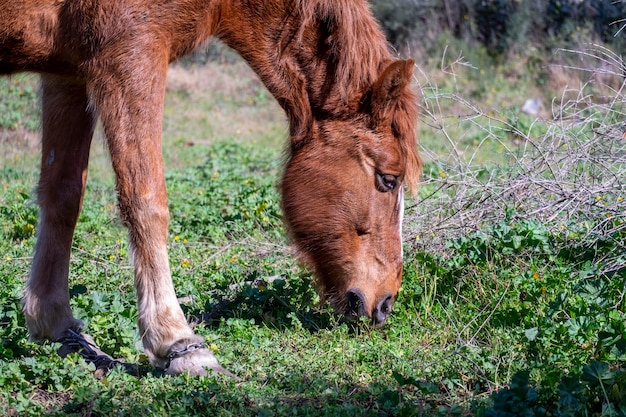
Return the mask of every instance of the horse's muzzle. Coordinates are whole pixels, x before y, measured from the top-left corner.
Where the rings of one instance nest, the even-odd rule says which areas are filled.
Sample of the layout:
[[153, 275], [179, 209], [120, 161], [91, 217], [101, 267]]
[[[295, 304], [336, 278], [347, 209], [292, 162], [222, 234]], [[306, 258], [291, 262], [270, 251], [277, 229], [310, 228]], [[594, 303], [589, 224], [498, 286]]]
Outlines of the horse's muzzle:
[[371, 314], [366, 310], [366, 302], [363, 293], [358, 289], [350, 289], [346, 295], [346, 301], [344, 313], [346, 317], [353, 318], [364, 316], [371, 317], [373, 326], [378, 327], [383, 325], [391, 313], [394, 301], [393, 295], [389, 293], [383, 295], [380, 299], [376, 300], [374, 307]]

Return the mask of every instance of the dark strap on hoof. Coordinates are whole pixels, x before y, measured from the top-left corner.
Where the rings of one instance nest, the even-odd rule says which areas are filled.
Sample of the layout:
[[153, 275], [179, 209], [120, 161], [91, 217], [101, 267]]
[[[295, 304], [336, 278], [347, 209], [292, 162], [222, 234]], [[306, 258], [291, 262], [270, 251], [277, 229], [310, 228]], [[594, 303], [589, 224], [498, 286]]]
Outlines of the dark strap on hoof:
[[[63, 336], [54, 341], [63, 345], [58, 352], [63, 357], [70, 353], [79, 353], [88, 363], [92, 363], [96, 366], [96, 370], [101, 370], [107, 372], [114, 367], [120, 365], [124, 367], [128, 372], [136, 371], [134, 366], [120, 361], [113, 358], [102, 351], [94, 344], [85, 339], [82, 333], [73, 329], [68, 329]], [[65, 348], [62, 353], [60, 351]]]
[[170, 366], [171, 362], [175, 359], [186, 355], [197, 350], [202, 349], [206, 347], [204, 343], [191, 343], [186, 345], [182, 348], [178, 350], [178, 345], [182, 345], [179, 343], [173, 345], [171, 350], [168, 356], [168, 360], [164, 369], [166, 372]]

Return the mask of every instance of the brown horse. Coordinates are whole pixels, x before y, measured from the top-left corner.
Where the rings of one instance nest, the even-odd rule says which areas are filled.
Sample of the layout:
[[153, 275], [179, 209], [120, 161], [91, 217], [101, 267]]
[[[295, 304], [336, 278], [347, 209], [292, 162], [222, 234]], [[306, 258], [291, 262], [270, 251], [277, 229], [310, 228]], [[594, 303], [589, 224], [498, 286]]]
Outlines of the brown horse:
[[81, 322], [73, 317], [69, 305], [68, 274], [72, 237], [81, 206], [87, 174], [88, 155], [97, 117], [101, 120], [114, 169], [120, 215], [129, 232], [139, 313], [138, 323], [145, 350], [152, 364], [174, 374], [184, 372], [203, 374], [209, 369], [223, 371], [215, 358], [186, 322], [173, 289], [166, 248], [169, 216], [162, 161], [161, 121], [168, 64], [187, 53], [213, 34], [237, 51], [254, 69], [288, 115], [290, 128], [290, 151], [281, 186], [286, 226], [303, 260], [315, 271], [321, 294], [345, 315], [366, 315], [377, 325], [384, 323], [393, 306], [402, 278], [401, 228], [404, 184], [414, 188], [421, 167], [415, 144], [416, 97], [409, 87], [414, 61], [395, 61], [364, 0], [0, 0], [0, 73], [31, 71], [42, 73], [42, 156], [38, 195], [40, 214], [33, 263], [22, 302], [31, 338], [57, 340], [89, 349], [80, 335]]

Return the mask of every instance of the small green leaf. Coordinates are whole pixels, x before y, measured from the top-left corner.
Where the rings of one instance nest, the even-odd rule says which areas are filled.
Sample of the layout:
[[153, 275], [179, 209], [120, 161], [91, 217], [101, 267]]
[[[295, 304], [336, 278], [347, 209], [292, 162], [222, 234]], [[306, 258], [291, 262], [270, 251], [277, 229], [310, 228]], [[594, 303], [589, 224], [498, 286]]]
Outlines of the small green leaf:
[[536, 338], [539, 332], [537, 327], [533, 327], [535, 328], [526, 329], [524, 333], [525, 333], [526, 338], [530, 341], [534, 341]]
[[581, 379], [591, 382], [600, 381], [605, 381], [609, 380], [613, 378], [613, 373], [609, 369], [608, 363], [596, 361], [584, 367]]

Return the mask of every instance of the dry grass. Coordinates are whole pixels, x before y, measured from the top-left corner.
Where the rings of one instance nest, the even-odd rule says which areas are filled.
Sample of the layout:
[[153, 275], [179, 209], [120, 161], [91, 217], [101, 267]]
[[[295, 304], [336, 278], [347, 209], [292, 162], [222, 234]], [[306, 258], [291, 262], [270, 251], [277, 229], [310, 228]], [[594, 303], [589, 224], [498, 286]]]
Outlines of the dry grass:
[[228, 65], [211, 63], [200, 66], [172, 65], [169, 69], [164, 120], [164, 142], [202, 143], [211, 142], [217, 139], [229, 138], [236, 141], [250, 141], [277, 147], [287, 136], [287, 123], [283, 112], [253, 71], [243, 61]]
[[[189, 144], [200, 145], [211, 143], [217, 140], [228, 140], [252, 142], [280, 149], [288, 134], [286, 119], [282, 110], [251, 69], [241, 59], [224, 65], [211, 62], [201, 66], [173, 64], [168, 73], [163, 123], [164, 161], [167, 168], [182, 168], [185, 164], [186, 152], [199, 152], [189, 148]], [[21, 127], [16, 130], [0, 130], [0, 157], [6, 163], [17, 166], [37, 164], [40, 139], [40, 132], [32, 132]], [[98, 127], [92, 148], [90, 165], [92, 174], [110, 176], [110, 164], [104, 144], [102, 130]], [[31, 85], [34, 90], [38, 88], [39, 80], [36, 75], [20, 75], [17, 81]]]
[[[588, 249], [607, 241], [613, 241], [618, 249], [607, 259], [601, 259], [605, 273], [624, 267], [626, 220], [626, 101], [624, 96], [626, 65], [620, 57], [603, 48], [579, 52], [587, 61], [596, 60], [598, 71], [589, 65], [583, 68], [567, 67], [554, 73], [577, 72], [577, 78], [590, 80], [574, 93], [569, 89], [551, 103], [549, 120], [532, 120], [527, 126], [517, 123], [500, 113], [495, 114], [470, 101], [453, 94], [437, 94], [437, 89], [429, 84], [422, 84], [422, 89], [428, 89], [423, 109], [424, 123], [436, 128], [437, 142], [430, 138], [421, 151], [430, 162], [425, 173], [422, 199], [407, 210], [406, 238], [428, 252], [442, 252], [450, 239], [480, 230], [486, 225], [506, 221], [513, 222], [532, 219], [540, 222], [555, 236], [561, 236], [562, 245], [581, 245]], [[478, 143], [473, 149], [460, 149], [454, 134], [461, 123], [480, 131]], [[490, 166], [485, 166], [476, 155], [497, 151]], [[457, 114], [447, 114], [442, 102], [455, 101]], [[429, 148], [428, 143], [445, 143], [434, 151]], [[610, 80], [609, 84], [599, 84], [599, 80]]]

